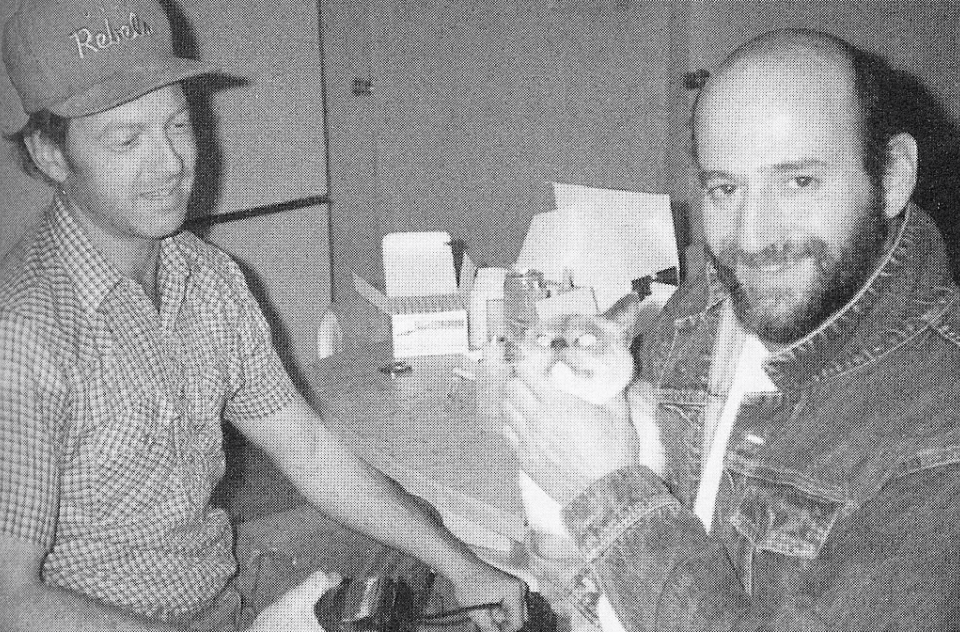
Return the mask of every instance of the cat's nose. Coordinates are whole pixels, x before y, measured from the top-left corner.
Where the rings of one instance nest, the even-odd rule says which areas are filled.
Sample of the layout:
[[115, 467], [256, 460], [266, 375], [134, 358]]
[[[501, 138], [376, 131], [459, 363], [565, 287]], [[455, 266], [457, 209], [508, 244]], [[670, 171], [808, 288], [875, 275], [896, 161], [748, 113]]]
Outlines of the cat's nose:
[[553, 339], [550, 343], [551, 348], [558, 351], [563, 349], [569, 346], [565, 338], [558, 337]]

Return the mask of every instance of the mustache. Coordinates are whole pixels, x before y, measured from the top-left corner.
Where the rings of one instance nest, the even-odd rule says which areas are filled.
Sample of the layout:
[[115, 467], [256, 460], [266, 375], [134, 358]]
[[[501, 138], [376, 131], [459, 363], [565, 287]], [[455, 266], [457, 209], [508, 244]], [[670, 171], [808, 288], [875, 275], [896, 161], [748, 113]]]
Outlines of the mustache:
[[717, 267], [726, 268], [731, 270], [738, 266], [747, 267], [759, 267], [789, 264], [807, 258], [812, 258], [817, 261], [822, 261], [829, 257], [829, 248], [823, 240], [817, 239], [808, 239], [801, 242], [791, 241], [780, 244], [772, 244], [757, 252], [748, 252], [734, 245], [729, 245], [716, 254], [708, 246], [707, 251]]
[[738, 266], [755, 268], [774, 265], [788, 265], [809, 257], [813, 258], [819, 268], [823, 269], [831, 257], [828, 246], [823, 240], [812, 238], [800, 242], [794, 241], [770, 245], [758, 252], [748, 252], [731, 243], [717, 254], [707, 245], [706, 254], [713, 264], [721, 283], [734, 293], [742, 291], [742, 284], [735, 271]]

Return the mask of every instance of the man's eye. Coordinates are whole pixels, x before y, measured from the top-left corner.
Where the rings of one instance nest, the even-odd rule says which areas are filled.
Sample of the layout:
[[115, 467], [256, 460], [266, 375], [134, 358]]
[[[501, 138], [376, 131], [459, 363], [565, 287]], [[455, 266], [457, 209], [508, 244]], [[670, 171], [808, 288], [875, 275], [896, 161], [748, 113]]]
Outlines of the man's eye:
[[716, 201], [722, 200], [730, 197], [735, 194], [737, 189], [736, 185], [726, 183], [707, 187], [707, 195], [712, 199]]
[[808, 188], [816, 184], [817, 180], [811, 176], [794, 176], [789, 181], [790, 188], [801, 189]]
[[126, 135], [118, 136], [115, 140], [115, 144], [118, 148], [125, 149], [134, 146], [139, 138], [139, 134], [128, 134]]

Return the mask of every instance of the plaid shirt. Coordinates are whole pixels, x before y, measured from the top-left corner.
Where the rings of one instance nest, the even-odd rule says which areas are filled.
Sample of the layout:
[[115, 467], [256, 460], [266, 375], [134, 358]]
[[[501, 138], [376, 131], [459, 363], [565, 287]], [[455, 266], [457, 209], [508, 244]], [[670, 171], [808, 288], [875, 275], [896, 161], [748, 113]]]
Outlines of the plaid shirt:
[[220, 420], [259, 419], [284, 407], [295, 392], [272, 346], [269, 328], [237, 267], [227, 256], [186, 232], [162, 241], [158, 267], [159, 311], [138, 283], [124, 276], [93, 246], [58, 196], [30, 241], [20, 249], [15, 270], [0, 297], [0, 531], [42, 546], [49, 551], [42, 568], [44, 581], [161, 620], [179, 619], [205, 606], [223, 587], [235, 570], [231, 529], [225, 512], [208, 506], [211, 490], [225, 471]]

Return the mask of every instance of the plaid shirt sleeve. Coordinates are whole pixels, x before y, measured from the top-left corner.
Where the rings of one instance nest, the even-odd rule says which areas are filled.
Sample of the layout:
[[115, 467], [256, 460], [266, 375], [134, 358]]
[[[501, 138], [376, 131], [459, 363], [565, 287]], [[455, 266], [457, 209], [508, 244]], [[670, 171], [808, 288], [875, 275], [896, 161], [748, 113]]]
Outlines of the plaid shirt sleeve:
[[33, 542], [50, 550], [54, 541], [59, 500], [60, 474], [58, 447], [63, 445], [62, 431], [66, 408], [66, 383], [47, 349], [39, 339], [29, 321], [13, 316], [0, 317], [0, 531], [16, 538]]
[[250, 292], [239, 268], [231, 261], [230, 269], [234, 295], [238, 297], [239, 318], [237, 324], [238, 355], [240, 364], [238, 368], [239, 382], [232, 398], [227, 402], [224, 413], [227, 420], [260, 419], [281, 409], [291, 402], [296, 394], [296, 390], [273, 345], [270, 328], [255, 299]]

